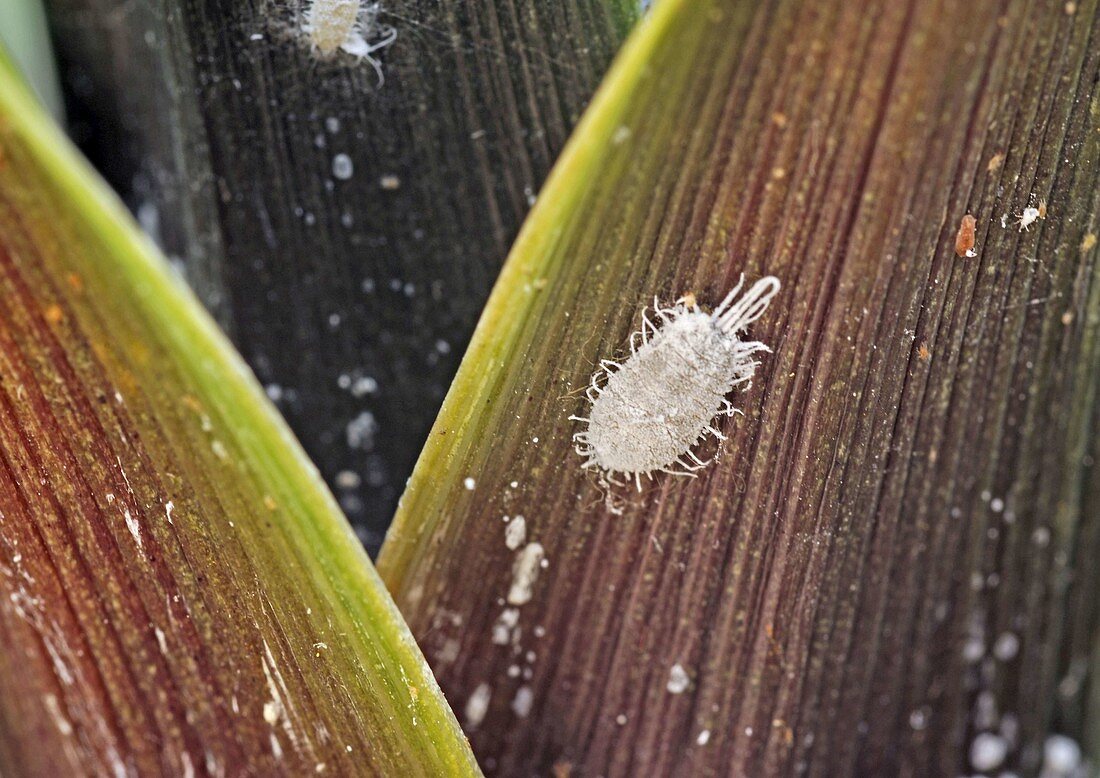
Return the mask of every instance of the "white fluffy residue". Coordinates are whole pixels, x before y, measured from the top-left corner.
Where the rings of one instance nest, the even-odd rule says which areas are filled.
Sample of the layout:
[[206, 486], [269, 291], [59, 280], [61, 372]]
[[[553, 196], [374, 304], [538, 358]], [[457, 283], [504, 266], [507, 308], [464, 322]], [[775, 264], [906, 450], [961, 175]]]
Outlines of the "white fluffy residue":
[[526, 686], [521, 686], [517, 691], [511, 706], [513, 711], [517, 716], [522, 718], [527, 716], [530, 712], [533, 706], [534, 696], [530, 687]]
[[1070, 778], [1085, 774], [1083, 767], [1082, 751], [1080, 745], [1073, 739], [1064, 735], [1056, 734], [1048, 737], [1044, 743], [1044, 752], [1041, 778]]
[[472, 729], [478, 727], [484, 719], [487, 713], [491, 699], [491, 690], [487, 683], [481, 683], [475, 689], [467, 701], [465, 708], [465, 715], [466, 725]]
[[524, 547], [516, 556], [513, 566], [513, 575], [511, 584], [507, 597], [508, 603], [514, 605], [522, 605], [530, 601], [533, 595], [533, 588], [538, 578], [545, 555], [544, 547], [540, 543], [534, 542]]
[[999, 767], [1004, 761], [1008, 752], [1008, 743], [1002, 736], [993, 733], [985, 732], [977, 735], [971, 743], [969, 754], [971, 766], [980, 771], [988, 771]]
[[516, 550], [526, 541], [526, 523], [525, 518], [521, 515], [517, 515], [511, 519], [505, 528], [505, 545], [510, 550]]
[[682, 665], [678, 663], [670, 667], [669, 677], [666, 686], [668, 692], [674, 694], [679, 694], [687, 690], [690, 684], [690, 679], [686, 671]]
[[332, 168], [333, 176], [340, 180], [347, 180], [351, 179], [354, 173], [354, 166], [350, 157], [345, 153], [338, 153], [333, 157], [332, 164]]

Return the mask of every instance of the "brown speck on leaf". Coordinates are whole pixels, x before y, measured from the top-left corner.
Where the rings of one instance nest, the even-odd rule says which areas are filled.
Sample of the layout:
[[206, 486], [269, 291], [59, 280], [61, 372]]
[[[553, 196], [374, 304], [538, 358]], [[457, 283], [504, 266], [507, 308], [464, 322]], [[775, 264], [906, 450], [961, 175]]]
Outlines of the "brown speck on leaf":
[[1072, 311], [1068, 310], [1062, 314], [1061, 319], [1062, 324], [1066, 326], [1070, 325], [1074, 319], [1074, 315]]
[[975, 244], [975, 238], [976, 220], [974, 216], [968, 213], [962, 219], [956, 237], [955, 251], [958, 257], [970, 256]]
[[63, 318], [63, 313], [61, 307], [55, 303], [48, 306], [45, 311], [45, 316], [48, 322], [55, 325], [61, 322]]
[[788, 120], [787, 116], [781, 112], [776, 112], [772, 114], [772, 120], [775, 125], [781, 129], [787, 126]]
[[918, 348], [918, 356], [921, 361], [928, 361], [930, 358], [930, 351], [926, 343], [922, 342]]
[[1045, 199], [1039, 201], [1038, 207], [1039, 219], [1045, 219], [1047, 215], [1047, 204]]
[[773, 728], [779, 731], [782, 741], [785, 746], [792, 746], [794, 738], [793, 728], [783, 719], [777, 718], [772, 721]]
[[1064, 8], [1066, 15], [1075, 15], [1077, 8], [1077, 2], [1066, 2]]
[[1002, 152], [998, 152], [991, 157], [987, 166], [987, 172], [991, 173], [1000, 168], [1004, 161], [1006, 155]]
[[1088, 251], [1095, 247], [1098, 241], [1097, 235], [1094, 233], [1087, 233], [1082, 240], [1080, 247], [1081, 252], [1083, 253]]
[[273, 497], [269, 495], [264, 495], [263, 500], [263, 504], [268, 510], [273, 511], [277, 509], [277, 504]]
[[566, 760], [559, 760], [553, 764], [552, 768], [553, 778], [569, 778], [572, 773], [572, 763]]

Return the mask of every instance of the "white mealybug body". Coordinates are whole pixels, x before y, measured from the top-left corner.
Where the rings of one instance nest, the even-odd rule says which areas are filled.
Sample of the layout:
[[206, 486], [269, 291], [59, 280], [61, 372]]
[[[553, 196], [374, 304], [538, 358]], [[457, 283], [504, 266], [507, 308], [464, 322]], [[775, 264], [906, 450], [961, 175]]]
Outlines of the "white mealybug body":
[[708, 464], [697, 457], [691, 449], [708, 434], [724, 439], [712, 422], [717, 416], [737, 413], [726, 398], [735, 387], [748, 385], [759, 363], [752, 358], [758, 352], [770, 350], [764, 343], [740, 339], [745, 328], [762, 315], [781, 284], [770, 275], [758, 281], [738, 299], [744, 277], [711, 314], [701, 311], [692, 298], [682, 299], [671, 308], [653, 307], [662, 324], [654, 325], [643, 312], [641, 330], [630, 337], [631, 355], [621, 363], [603, 360], [586, 393], [592, 404], [588, 417], [569, 417], [587, 423], [587, 429], [574, 435], [577, 453], [588, 458], [583, 467], [598, 468], [607, 479], [623, 476], [640, 486], [640, 475], [652, 476], [655, 471], [691, 475]]
[[366, 61], [373, 67], [381, 84], [384, 80], [380, 62], [373, 54], [393, 43], [398, 35], [393, 27], [379, 23], [381, 3], [358, 0], [312, 0], [307, 12], [303, 30], [308, 34], [311, 44], [322, 57], [333, 57], [339, 50]]
[[1041, 212], [1039, 208], [1032, 207], [1028, 207], [1023, 210], [1022, 214], [1017, 215], [1017, 223], [1020, 231], [1029, 231], [1030, 225], [1040, 218]]

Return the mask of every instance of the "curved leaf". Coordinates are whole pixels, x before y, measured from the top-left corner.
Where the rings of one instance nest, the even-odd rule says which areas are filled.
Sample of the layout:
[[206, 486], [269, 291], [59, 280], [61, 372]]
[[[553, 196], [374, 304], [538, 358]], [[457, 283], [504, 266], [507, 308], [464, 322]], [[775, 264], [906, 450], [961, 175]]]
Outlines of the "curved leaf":
[[374, 4], [377, 41], [396, 38], [374, 54], [380, 68], [346, 53], [319, 57], [303, 29], [312, 0], [255, 3], [137, 0], [47, 0], [71, 96], [88, 118], [91, 158], [105, 169], [170, 255], [179, 257], [189, 281], [233, 338], [318, 466], [372, 554], [376, 552], [499, 268], [537, 191], [637, 13], [637, 0], [390, 0]]
[[477, 774], [466, 742], [396, 609], [327, 490], [243, 363], [121, 208], [21, 87], [9, 65], [0, 65], [0, 338], [0, 629], [4, 649], [0, 662], [1, 771], [43, 775], [241, 773]]
[[[1050, 731], [1090, 742], [1098, 717], [1091, 684], [1100, 614], [1094, 571], [1100, 525], [1096, 465], [1100, 378], [1100, 280], [1096, 274], [1100, 153], [1100, 20], [1096, 3], [662, 0], [629, 41], [553, 172], [513, 249], [412, 478], [378, 564], [449, 696], [463, 710], [482, 766], [507, 775], [569, 771], [587, 775], [951, 775], [1000, 769], [1036, 773]], [[583, 391], [602, 358], [623, 356], [643, 305], [693, 292], [705, 308], [716, 305], [741, 275], [778, 275], [784, 287], [750, 334], [771, 346], [750, 389], [730, 397], [746, 414], [721, 421], [726, 442], [702, 444], [699, 454], [719, 457], [695, 479], [664, 474], [606, 495], [572, 449], [570, 414], [587, 415]], [[516, 576], [531, 578], [504, 534], [518, 515], [547, 557], [527, 600], [509, 596]], [[976, 256], [956, 255], [957, 234], [966, 214], [976, 217]], [[1037, 209], [1025, 232], [1013, 218]]]

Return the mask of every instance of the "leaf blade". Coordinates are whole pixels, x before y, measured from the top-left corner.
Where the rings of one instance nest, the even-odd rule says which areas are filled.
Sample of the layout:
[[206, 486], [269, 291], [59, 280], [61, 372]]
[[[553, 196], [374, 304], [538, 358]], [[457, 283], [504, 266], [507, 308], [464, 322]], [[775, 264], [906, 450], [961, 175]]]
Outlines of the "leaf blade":
[[[7, 65], [0, 69], [0, 193], [3, 197], [3, 285], [10, 304], [3, 329], [5, 374], [21, 379], [4, 387], [3, 451], [9, 488], [1, 498], [8, 531], [22, 538], [26, 549], [7, 549], [10, 570], [28, 571], [12, 594], [25, 604], [4, 611], [5, 622], [35, 660], [20, 679], [11, 666], [0, 682], [21, 689], [22, 713], [6, 712], [10, 766], [109, 770], [126, 763], [147, 771], [186, 772], [188, 764], [224, 769], [393, 771], [477, 773], [468, 746], [391, 600], [319, 477], [242, 362], [112, 196], [42, 116]], [[58, 749], [43, 749], [29, 740], [36, 730], [55, 739]], [[36, 582], [49, 580], [58, 586], [38, 593]], [[32, 472], [47, 488], [31, 486]]]
[[[376, 554], [406, 480], [496, 275], [530, 203], [637, 12], [636, 0], [499, 0], [361, 3], [377, 13], [373, 26], [396, 30], [395, 42], [376, 52], [384, 81], [368, 62], [343, 53], [319, 58], [304, 31], [310, 4], [304, 0], [274, 6], [174, 1], [166, 11], [141, 2], [127, 15], [112, 14], [112, 0], [50, 0], [51, 19], [63, 62], [70, 63], [69, 92], [95, 130], [89, 154], [162, 242], [166, 254], [181, 257], [189, 280], [261, 379], [333, 489], [371, 554]], [[346, 178], [333, 174], [339, 158]]]
[[[653, 24], [625, 47], [647, 45], [646, 78], [614, 68], [610, 78], [632, 94], [597, 97], [562, 160], [586, 159], [582, 174], [552, 176], [503, 273], [401, 506], [378, 564], [448, 693], [459, 705], [484, 687], [491, 701], [472, 738], [479, 756], [506, 772], [572, 767], [584, 773], [831, 774], [953, 773], [968, 770], [971, 744], [990, 698], [1020, 724], [1005, 765], [1027, 764], [1054, 728], [1080, 738], [1095, 725], [1095, 708], [1081, 697], [1055, 701], [1054, 679], [1089, 654], [1098, 614], [1085, 600], [1092, 575], [1070, 596], [1057, 592], [1061, 560], [1095, 554], [1095, 464], [1085, 454], [1096, 422], [1097, 304], [1095, 236], [1097, 229], [1097, 6], [970, 5], [964, 18], [952, 7], [919, 1], [903, 5], [781, 2], [656, 5]], [[743, 271], [750, 280], [773, 272], [785, 287], [751, 334], [771, 346], [750, 392], [732, 398], [747, 414], [723, 426], [722, 457], [696, 481], [659, 477], [614, 516], [571, 450], [569, 413], [584, 415], [580, 393], [600, 359], [622, 353], [644, 303], [693, 291], [704, 306], [716, 304]], [[504, 544], [501, 517], [520, 515], [549, 558], [532, 600], [504, 618], [514, 555]], [[979, 219], [978, 258], [957, 258], [953, 242], [966, 212]], [[1043, 199], [1049, 216], [1026, 234], [999, 219]], [[1021, 664], [993, 655], [994, 637], [1016, 636]], [[669, 690], [676, 666], [688, 673], [688, 690]], [[619, 122], [630, 131], [617, 151], [608, 132]], [[534, 226], [556, 206], [555, 231]], [[980, 659], [967, 660], [970, 638], [979, 639]]]

